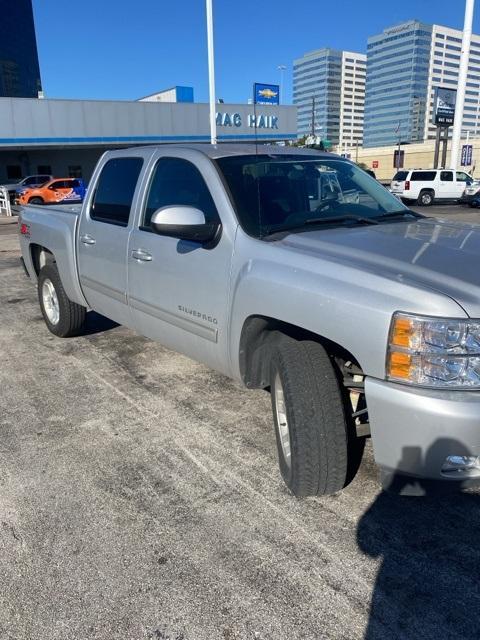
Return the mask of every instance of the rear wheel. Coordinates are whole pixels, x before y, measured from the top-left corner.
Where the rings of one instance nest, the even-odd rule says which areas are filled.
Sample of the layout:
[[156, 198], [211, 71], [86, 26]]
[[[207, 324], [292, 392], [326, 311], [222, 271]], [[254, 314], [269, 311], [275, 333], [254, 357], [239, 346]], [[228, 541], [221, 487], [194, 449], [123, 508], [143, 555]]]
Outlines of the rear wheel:
[[417, 201], [418, 204], [422, 206], [430, 206], [433, 204], [434, 200], [434, 192], [430, 190], [422, 190], [419, 195]]
[[38, 294], [41, 311], [48, 328], [52, 333], [59, 337], [70, 337], [76, 335], [81, 332], [85, 321], [86, 310], [84, 307], [73, 302], [69, 299], [62, 285], [56, 264], [52, 262], [45, 265], [40, 271], [38, 279]]
[[270, 387], [280, 469], [283, 479], [290, 490], [297, 496], [309, 496], [331, 494], [340, 490], [348, 483], [349, 459], [348, 432], [342, 393], [334, 369], [326, 352], [320, 344], [312, 341], [298, 341], [280, 334], [278, 338], [272, 361]]
[[34, 205], [43, 205], [44, 203], [44, 202], [43, 198], [39, 197], [33, 197], [29, 199], [28, 203]]

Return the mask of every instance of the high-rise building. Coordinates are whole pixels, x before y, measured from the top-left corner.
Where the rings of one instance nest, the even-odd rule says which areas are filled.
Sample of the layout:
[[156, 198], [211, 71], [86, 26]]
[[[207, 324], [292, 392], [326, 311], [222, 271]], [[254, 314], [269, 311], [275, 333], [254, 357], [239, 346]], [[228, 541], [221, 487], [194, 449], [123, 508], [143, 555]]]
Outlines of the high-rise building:
[[[435, 88], [439, 86], [456, 89], [457, 85], [463, 32], [438, 25], [430, 25], [412, 20], [386, 29], [381, 34], [369, 37], [367, 49], [367, 74], [365, 104], [364, 147], [370, 147], [392, 145], [398, 142], [419, 142], [435, 138], [436, 129], [432, 122], [432, 116]], [[480, 36], [473, 34], [471, 45], [462, 128], [476, 134], [480, 129]]]
[[325, 48], [306, 53], [302, 58], [294, 60], [293, 83], [293, 102], [297, 107], [298, 136], [314, 133], [337, 146], [342, 151], [362, 144], [364, 107], [366, 58], [364, 54]]
[[0, 97], [37, 97], [41, 87], [41, 83], [36, 40], [32, 4], [32, 0], [0, 0]]

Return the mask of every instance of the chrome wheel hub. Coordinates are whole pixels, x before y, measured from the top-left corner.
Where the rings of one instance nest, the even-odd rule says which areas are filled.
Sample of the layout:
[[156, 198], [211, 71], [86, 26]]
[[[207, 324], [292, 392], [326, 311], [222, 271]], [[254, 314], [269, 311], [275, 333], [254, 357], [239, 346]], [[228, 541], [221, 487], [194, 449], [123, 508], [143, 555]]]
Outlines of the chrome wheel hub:
[[274, 383], [274, 395], [276, 418], [279, 432], [279, 436], [285, 462], [290, 469], [291, 466], [291, 454], [290, 435], [288, 422], [283, 388], [279, 374], [277, 372]]
[[55, 325], [59, 322], [60, 316], [60, 312], [57, 294], [53, 284], [50, 279], [46, 279], [43, 283], [42, 288], [42, 297], [44, 309], [48, 319], [51, 324]]

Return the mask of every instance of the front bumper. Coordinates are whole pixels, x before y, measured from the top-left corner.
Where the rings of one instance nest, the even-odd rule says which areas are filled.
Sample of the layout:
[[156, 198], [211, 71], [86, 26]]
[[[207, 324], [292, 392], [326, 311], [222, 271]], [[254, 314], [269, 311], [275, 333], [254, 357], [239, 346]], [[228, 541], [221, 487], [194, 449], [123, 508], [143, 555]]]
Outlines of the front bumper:
[[365, 381], [365, 388], [375, 460], [385, 474], [397, 473], [435, 480], [480, 480], [480, 468], [466, 471], [442, 472], [447, 456], [480, 456], [480, 391], [458, 391], [426, 389], [391, 383], [368, 377]]
[[478, 199], [480, 197], [480, 193], [476, 192], [475, 194], [463, 194], [459, 200], [459, 203], [464, 204], [470, 204], [474, 199]]

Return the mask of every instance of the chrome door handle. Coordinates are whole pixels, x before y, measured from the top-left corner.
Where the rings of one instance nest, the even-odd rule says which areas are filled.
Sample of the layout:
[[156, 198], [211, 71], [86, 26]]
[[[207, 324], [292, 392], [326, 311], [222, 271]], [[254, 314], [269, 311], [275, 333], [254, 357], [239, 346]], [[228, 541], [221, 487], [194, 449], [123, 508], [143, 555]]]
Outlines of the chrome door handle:
[[80, 240], [83, 244], [88, 245], [92, 245], [96, 244], [96, 240], [94, 238], [87, 234], [85, 234], [80, 237]]
[[143, 261], [148, 262], [152, 261], [152, 255], [142, 249], [133, 249], [131, 253], [132, 258], [138, 261]]

